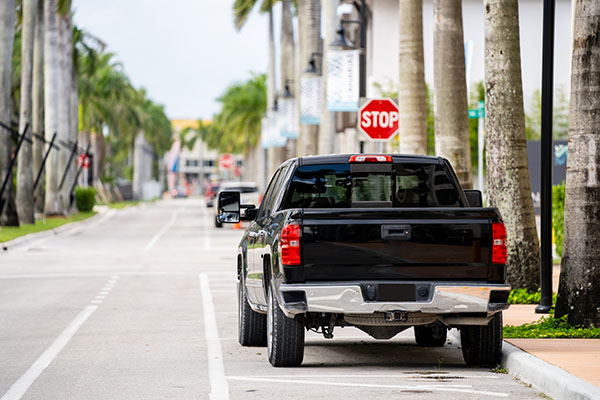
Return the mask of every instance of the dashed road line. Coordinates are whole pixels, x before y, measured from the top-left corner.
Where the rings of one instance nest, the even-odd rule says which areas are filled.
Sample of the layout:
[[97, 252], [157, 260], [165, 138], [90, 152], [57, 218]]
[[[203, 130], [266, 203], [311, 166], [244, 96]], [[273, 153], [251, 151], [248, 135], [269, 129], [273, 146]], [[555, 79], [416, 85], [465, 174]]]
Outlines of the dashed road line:
[[165, 226], [162, 227], [152, 238], [146, 245], [143, 250], [143, 251], [147, 251], [151, 249], [156, 243], [168, 230], [175, 222], [177, 217], [178, 211], [174, 211], [170, 219]]
[[221, 343], [216, 323], [216, 318], [208, 276], [206, 273], [200, 273], [199, 277], [203, 308], [205, 333], [205, 339], [207, 343], [208, 369], [210, 385], [211, 385], [210, 400], [229, 400], [229, 386], [225, 375]]
[[84, 308], [47, 349], [34, 363], [11, 387], [0, 400], [19, 400], [27, 391], [35, 381], [50, 364], [67, 344], [79, 329], [85, 322], [97, 309], [98, 305], [89, 305]]
[[[58, 355], [87, 320], [99, 307], [106, 295], [96, 295], [90, 302], [91, 304], [86, 306], [64, 330], [59, 335], [55, 340], [40, 356], [34, 363], [9, 389], [0, 399], [1, 400], [20, 400], [36, 380]], [[116, 282], [119, 276], [110, 277]]]

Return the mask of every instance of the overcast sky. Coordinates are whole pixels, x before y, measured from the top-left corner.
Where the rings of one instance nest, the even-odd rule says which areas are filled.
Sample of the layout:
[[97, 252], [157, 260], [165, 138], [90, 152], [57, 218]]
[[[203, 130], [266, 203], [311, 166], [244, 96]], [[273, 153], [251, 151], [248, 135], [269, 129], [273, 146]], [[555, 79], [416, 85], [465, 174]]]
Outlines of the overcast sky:
[[233, 26], [232, 9], [233, 0], [102, 0], [74, 0], [75, 20], [77, 25], [105, 41], [108, 46], [107, 50], [116, 53], [132, 83], [137, 87], [144, 87], [155, 102], [165, 105], [169, 118], [209, 118], [220, 109], [216, 99], [231, 82], [247, 80], [251, 71], [262, 72], [266, 71], [267, 53], [267, 22], [265, 17], [254, 11], [244, 28], [238, 33]]

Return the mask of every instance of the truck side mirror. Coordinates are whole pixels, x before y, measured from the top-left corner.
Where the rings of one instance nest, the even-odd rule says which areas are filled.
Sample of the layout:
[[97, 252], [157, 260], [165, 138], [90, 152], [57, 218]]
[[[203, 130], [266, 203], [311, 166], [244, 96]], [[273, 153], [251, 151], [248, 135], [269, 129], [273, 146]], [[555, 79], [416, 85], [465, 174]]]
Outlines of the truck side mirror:
[[230, 191], [224, 191], [219, 193], [218, 202], [218, 212], [217, 217], [219, 222], [224, 223], [236, 223], [240, 222], [240, 192]]
[[482, 196], [482, 192], [478, 190], [465, 190], [464, 192], [465, 194], [470, 207], [482, 207], [483, 205]]

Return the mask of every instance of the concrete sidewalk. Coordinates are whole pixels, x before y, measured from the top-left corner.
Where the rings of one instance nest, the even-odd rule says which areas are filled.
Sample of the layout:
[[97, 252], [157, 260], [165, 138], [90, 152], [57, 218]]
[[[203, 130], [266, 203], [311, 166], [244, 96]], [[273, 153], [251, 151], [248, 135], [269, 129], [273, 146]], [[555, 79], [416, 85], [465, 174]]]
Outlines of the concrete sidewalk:
[[[600, 339], [506, 339], [507, 342], [529, 354], [553, 366], [560, 368], [560, 370], [549, 367], [546, 375], [538, 370], [544, 368], [545, 363], [536, 363], [533, 359], [516, 355], [514, 349], [507, 349], [505, 356], [509, 357], [518, 358], [520, 366], [513, 371], [507, 364], [508, 372], [526, 381], [527, 370], [531, 371], [532, 380], [537, 380], [537, 382], [528, 382], [538, 387], [547, 394], [552, 396], [551, 391], [556, 390], [553, 397], [560, 398], [567, 398], [567, 393], [563, 390], [578, 390], [572, 386], [579, 386], [581, 393], [568, 392], [568, 398], [600, 398]], [[513, 305], [503, 313], [504, 325], [521, 325], [525, 323], [537, 321], [546, 314], [535, 314], [535, 305]], [[553, 280], [556, 291], [559, 268], [555, 268]], [[556, 382], [561, 379], [563, 380], [562, 386]], [[565, 371], [569, 374], [563, 374], [561, 370]], [[515, 365], [514, 361], [511, 365]], [[530, 365], [526, 365], [529, 361]]]

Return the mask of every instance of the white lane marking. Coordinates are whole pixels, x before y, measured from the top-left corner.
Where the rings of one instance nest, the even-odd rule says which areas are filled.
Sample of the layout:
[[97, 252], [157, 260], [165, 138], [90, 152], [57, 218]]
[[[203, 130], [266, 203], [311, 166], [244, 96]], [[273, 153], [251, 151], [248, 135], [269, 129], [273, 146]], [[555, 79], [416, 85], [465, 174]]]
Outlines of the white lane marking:
[[[0, 280], [17, 279], [44, 279], [67, 278], [103, 277], [110, 276], [111, 272], [90, 272], [70, 273], [59, 272], [55, 273], [9, 274], [0, 274]], [[137, 271], [130, 271], [118, 272], [123, 276], [131, 276], [135, 277], [140, 276], [169, 276], [173, 277], [186, 276], [196, 276], [199, 272], [198, 270], [192, 271], [171, 271], [167, 272]], [[236, 277], [235, 273], [219, 271], [206, 273], [210, 276], [214, 276], [232, 278]], [[94, 266], [99, 267], [103, 266]]]
[[80, 232], [85, 229], [93, 229], [99, 225], [103, 223], [114, 215], [115, 215], [116, 211], [117, 210], [111, 209], [106, 214], [95, 221], [86, 225], [76, 227], [66, 232], [66, 236], [71, 236], [76, 234]]
[[67, 344], [85, 322], [96, 310], [99, 307], [95, 305], [87, 305], [76, 317], [61, 333], [55, 340], [34, 363], [10, 388], [0, 399], [1, 400], [19, 400], [27, 391], [34, 382], [56, 357]]
[[228, 379], [237, 378], [273, 378], [277, 379], [284, 378], [335, 378], [348, 379], [363, 378], [367, 379], [372, 378], [412, 379], [421, 378], [431, 380], [433, 384], [438, 380], [450, 380], [454, 379], [458, 376], [462, 379], [465, 378], [488, 379], [498, 379], [497, 376], [487, 375], [456, 375], [451, 373], [445, 374], [441, 374], [435, 373], [431, 374], [427, 373], [421, 374], [391, 374], [387, 375], [379, 374], [374, 374], [370, 375], [366, 374], [333, 374], [329, 375], [325, 374], [308, 374], [286, 375], [278, 375], [238, 376], [228, 377]]
[[118, 281], [119, 277], [118, 275], [113, 275], [112, 274], [111, 279], [116, 281], [117, 279]]
[[97, 293], [101, 294], [99, 295], [105, 295], [105, 296], [111, 293], [108, 291], [101, 291]]
[[202, 297], [204, 320], [205, 334], [207, 345], [208, 366], [209, 380], [211, 385], [210, 400], [229, 400], [229, 389], [227, 380], [225, 376], [221, 342], [218, 333], [216, 317], [207, 273], [199, 273], [200, 288]]
[[94, 304], [101, 304], [104, 302], [101, 300], [91, 300], [91, 303]]
[[155, 244], [167, 231], [175, 222], [177, 217], [178, 211], [174, 211], [170, 219], [165, 226], [162, 227], [152, 238], [146, 245], [143, 250], [143, 251], [147, 251], [151, 249]]
[[202, 218], [203, 222], [203, 239], [204, 249], [207, 250], [211, 248], [211, 240], [209, 232], [209, 226], [210, 222], [208, 216], [208, 211], [207, 207], [203, 206], [201, 209]]
[[107, 297], [104, 295], [99, 295], [95, 296], [95, 299], [104, 299]]
[[400, 385], [357, 383], [348, 382], [348, 383], [295, 379], [261, 378], [250, 376], [246, 377], [242, 376], [230, 376], [226, 378], [231, 380], [257, 382], [280, 383], [303, 384], [329, 386], [360, 387], [368, 388], [389, 389], [420, 390], [424, 390], [446, 392], [466, 393], [480, 395], [499, 397], [508, 397], [510, 393], [505, 393], [475, 390], [457, 387], [453, 387], [430, 385]]

